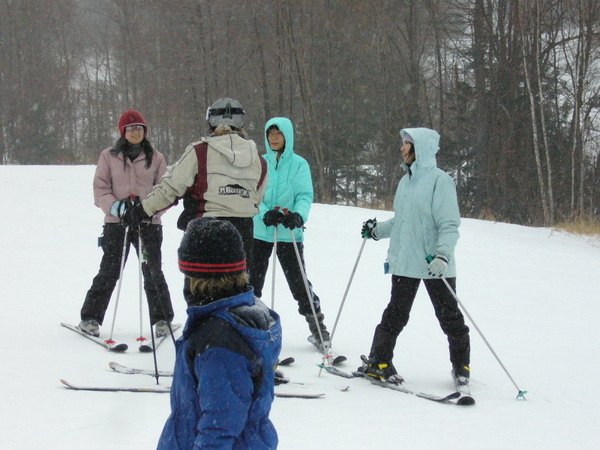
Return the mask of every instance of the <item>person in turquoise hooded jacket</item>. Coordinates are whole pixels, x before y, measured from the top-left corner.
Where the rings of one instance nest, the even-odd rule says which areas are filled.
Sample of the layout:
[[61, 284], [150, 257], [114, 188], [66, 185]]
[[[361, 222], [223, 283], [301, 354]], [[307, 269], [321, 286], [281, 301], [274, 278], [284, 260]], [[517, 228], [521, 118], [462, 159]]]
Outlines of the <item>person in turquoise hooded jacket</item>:
[[467, 385], [470, 374], [470, 346], [469, 329], [454, 297], [441, 278], [445, 277], [452, 289], [456, 291], [456, 266], [454, 251], [459, 235], [460, 218], [455, 183], [449, 175], [437, 167], [436, 158], [440, 136], [436, 131], [426, 128], [401, 129], [403, 166], [407, 172], [399, 182], [394, 201], [394, 218], [381, 222], [371, 219], [365, 222], [361, 231], [363, 238], [391, 239], [387, 257], [387, 272], [392, 274], [391, 298], [375, 331], [369, 356], [363, 359], [363, 366], [358, 369], [367, 375], [396, 384], [403, 383], [403, 379], [397, 372], [392, 362], [397, 338], [408, 322], [411, 309], [421, 280], [423, 280], [441, 327], [448, 339], [453, 378]]
[[[309, 280], [310, 299], [303, 279], [302, 270], [306, 273], [303, 255], [304, 225], [307, 222], [314, 195], [310, 168], [306, 160], [294, 152], [294, 132], [292, 122], [287, 118], [277, 117], [269, 120], [265, 126], [265, 140], [268, 181], [264, 198], [259, 207], [259, 213], [254, 216], [254, 247], [250, 273], [250, 284], [254, 287], [255, 295], [261, 297], [267, 271], [275, 240], [277, 240], [276, 252], [293, 297], [298, 303], [298, 311], [307, 321], [311, 334], [307, 339], [322, 352], [329, 347], [330, 336], [323, 321], [324, 317], [320, 307], [320, 301]], [[292, 232], [302, 259], [301, 269], [293, 245]], [[313, 314], [310, 302], [312, 302], [317, 316]], [[323, 341], [319, 335], [319, 328]]]

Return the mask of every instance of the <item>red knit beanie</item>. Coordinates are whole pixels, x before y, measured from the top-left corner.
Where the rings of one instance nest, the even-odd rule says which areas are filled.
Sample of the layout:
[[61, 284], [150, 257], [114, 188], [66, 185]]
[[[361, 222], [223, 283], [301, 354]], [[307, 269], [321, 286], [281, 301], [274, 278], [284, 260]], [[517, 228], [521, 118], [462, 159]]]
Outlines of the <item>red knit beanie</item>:
[[147, 134], [147, 126], [145, 120], [142, 115], [138, 111], [134, 110], [126, 110], [121, 116], [119, 120], [118, 127], [121, 137], [125, 137], [125, 127], [132, 125], [142, 125], [144, 128], [144, 133]]

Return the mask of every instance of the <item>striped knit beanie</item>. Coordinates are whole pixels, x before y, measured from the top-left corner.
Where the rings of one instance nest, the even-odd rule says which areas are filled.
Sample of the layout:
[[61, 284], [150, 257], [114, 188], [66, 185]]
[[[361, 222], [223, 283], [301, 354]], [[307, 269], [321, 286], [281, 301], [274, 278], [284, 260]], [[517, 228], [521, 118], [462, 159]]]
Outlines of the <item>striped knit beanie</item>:
[[193, 278], [212, 278], [227, 275], [237, 275], [246, 270], [246, 259], [241, 236], [237, 230], [230, 222], [207, 217], [201, 217], [190, 221], [181, 242], [178, 252], [179, 268], [184, 274]]

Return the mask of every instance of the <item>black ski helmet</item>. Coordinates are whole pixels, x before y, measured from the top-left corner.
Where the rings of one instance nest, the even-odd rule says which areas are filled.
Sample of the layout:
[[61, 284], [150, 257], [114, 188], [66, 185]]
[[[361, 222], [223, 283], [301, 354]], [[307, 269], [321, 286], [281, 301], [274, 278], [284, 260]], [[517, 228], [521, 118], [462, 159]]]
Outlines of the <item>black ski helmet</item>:
[[206, 119], [211, 129], [215, 129], [218, 125], [228, 125], [237, 129], [241, 129], [244, 125], [245, 119], [245, 112], [242, 105], [237, 100], [230, 98], [220, 98], [213, 103], [207, 110]]

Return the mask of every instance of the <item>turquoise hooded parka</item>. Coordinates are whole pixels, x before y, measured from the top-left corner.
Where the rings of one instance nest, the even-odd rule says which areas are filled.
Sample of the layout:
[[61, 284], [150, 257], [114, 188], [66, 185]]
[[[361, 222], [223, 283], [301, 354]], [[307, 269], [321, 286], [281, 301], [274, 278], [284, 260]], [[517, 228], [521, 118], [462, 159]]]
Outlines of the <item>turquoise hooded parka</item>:
[[378, 223], [373, 233], [377, 239], [390, 238], [390, 245], [388, 253], [389, 272], [393, 275], [424, 279], [435, 278], [428, 275], [427, 255], [443, 255], [450, 261], [445, 277], [456, 277], [456, 267], [454, 251], [459, 235], [460, 216], [458, 206], [455, 183], [449, 175], [437, 167], [435, 156], [439, 148], [439, 135], [436, 131], [425, 128], [407, 128], [400, 131], [403, 143], [405, 134], [409, 134], [413, 138], [416, 158], [410, 166], [402, 165], [408, 173], [403, 176], [398, 185], [394, 201], [394, 218]]
[[[305, 159], [294, 153], [294, 132], [292, 123], [288, 118], [277, 117], [269, 120], [265, 126], [265, 136], [266, 158], [268, 169], [268, 182], [264, 198], [259, 207], [259, 213], [254, 216], [254, 238], [268, 242], [274, 242], [274, 226], [267, 227], [263, 222], [264, 213], [279, 206], [283, 212], [284, 207], [291, 212], [299, 213], [306, 224], [314, 196], [310, 167]], [[271, 149], [266, 134], [268, 128], [275, 124], [285, 137], [285, 150], [277, 162], [277, 152]], [[279, 224], [278, 229], [278, 242], [292, 242], [291, 231]], [[296, 228], [292, 231], [297, 242], [303, 242], [303, 228]]]

